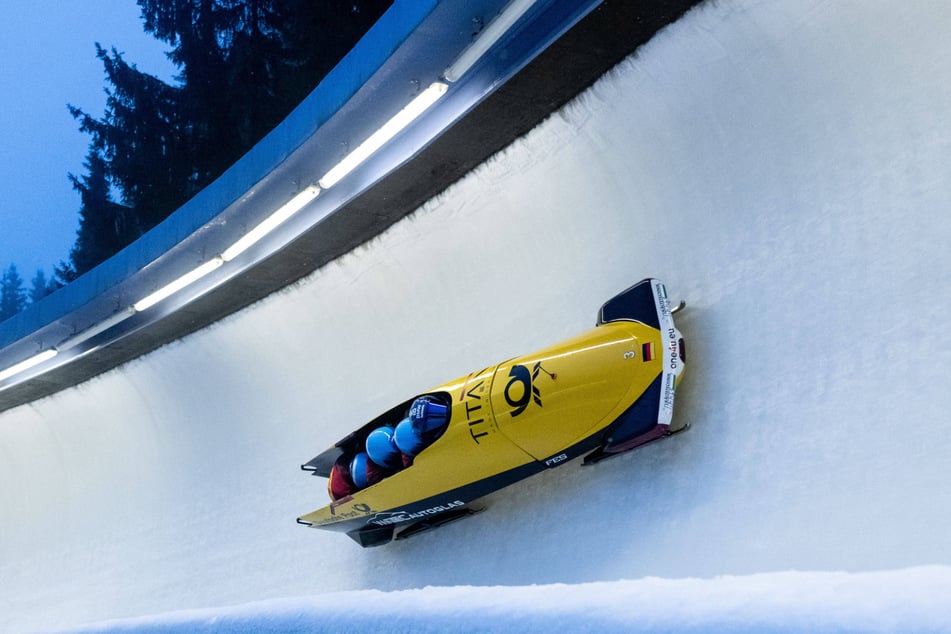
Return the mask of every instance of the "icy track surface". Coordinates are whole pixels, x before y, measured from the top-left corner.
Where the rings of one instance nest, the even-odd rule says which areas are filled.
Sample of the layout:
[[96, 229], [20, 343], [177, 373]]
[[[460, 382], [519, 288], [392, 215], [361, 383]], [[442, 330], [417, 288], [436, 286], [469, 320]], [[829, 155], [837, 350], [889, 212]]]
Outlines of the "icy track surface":
[[[580, 623], [599, 597], [626, 597], [600, 629], [628, 630], [639, 614], [668, 629], [756, 629], [765, 617], [777, 629], [813, 629], [795, 615], [815, 615], [822, 630], [950, 629], [951, 489], [948, 484], [951, 347], [951, 5], [941, 0], [894, 3], [881, 1], [721, 0], [691, 12], [561, 112], [392, 230], [294, 287], [205, 331], [67, 392], [0, 415], [0, 631], [55, 629], [163, 613], [210, 622], [256, 618], [264, 630], [278, 611], [306, 614], [334, 631], [369, 628], [421, 631], [455, 609], [484, 615], [486, 628], [561, 622], [535, 610], [539, 606], [569, 606], [565, 622]], [[677, 322], [688, 342], [689, 364], [674, 413], [691, 431], [590, 469], [568, 464], [486, 499], [487, 512], [406, 542], [364, 551], [342, 535], [298, 527], [293, 518], [325, 503], [324, 481], [299, 472], [299, 465], [367, 419], [425, 388], [574, 334], [592, 325], [601, 302], [648, 274], [661, 278], [689, 307]], [[152, 617], [121, 627], [149, 629]], [[365, 618], [364, 604], [387, 605]]]

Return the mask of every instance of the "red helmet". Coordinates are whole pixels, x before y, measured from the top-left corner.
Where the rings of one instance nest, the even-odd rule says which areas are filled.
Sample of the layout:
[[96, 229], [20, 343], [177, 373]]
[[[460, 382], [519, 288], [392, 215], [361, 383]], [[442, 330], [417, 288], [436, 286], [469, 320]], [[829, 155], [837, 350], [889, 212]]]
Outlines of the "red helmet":
[[350, 461], [344, 456], [340, 456], [336, 461], [331, 469], [328, 481], [328, 492], [332, 500], [336, 501], [353, 494], [357, 489], [353, 482], [350, 472]]

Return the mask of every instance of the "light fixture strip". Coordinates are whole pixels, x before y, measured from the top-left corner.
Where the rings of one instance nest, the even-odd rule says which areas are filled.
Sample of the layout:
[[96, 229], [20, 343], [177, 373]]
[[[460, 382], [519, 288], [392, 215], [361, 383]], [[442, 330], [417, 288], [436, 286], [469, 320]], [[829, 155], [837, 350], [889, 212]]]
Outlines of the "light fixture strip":
[[450, 67], [445, 70], [443, 77], [450, 83], [457, 81], [529, 10], [534, 4], [536, 0], [514, 0], [507, 5], [463, 52]]
[[133, 308], [137, 311], [143, 311], [192, 284], [220, 267], [225, 261], [220, 257], [215, 257], [188, 273], [182, 276], [158, 290], [133, 304]]
[[427, 110], [445, 93], [448, 87], [445, 83], [435, 82], [417, 96], [406, 106], [322, 177], [318, 182], [321, 188], [327, 189], [333, 186]]
[[53, 358], [57, 355], [57, 350], [53, 349], [49, 349], [42, 352], [12, 366], [0, 372], [0, 381], [3, 381]]
[[300, 211], [318, 196], [321, 190], [316, 186], [309, 186], [296, 195], [275, 212], [251, 230], [221, 254], [221, 258], [224, 262], [228, 262], [235, 258], [277, 228], [281, 224]]
[[60, 351], [65, 351], [96, 336], [131, 317], [136, 313], [135, 309], [130, 306], [114, 314], [93, 326], [82, 331], [57, 345], [56, 348]]

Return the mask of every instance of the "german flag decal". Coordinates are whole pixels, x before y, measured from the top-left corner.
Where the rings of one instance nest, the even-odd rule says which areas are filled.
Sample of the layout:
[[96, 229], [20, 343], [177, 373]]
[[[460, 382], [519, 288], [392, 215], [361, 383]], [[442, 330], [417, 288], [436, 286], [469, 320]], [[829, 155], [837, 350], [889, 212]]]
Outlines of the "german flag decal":
[[654, 360], [655, 356], [654, 349], [654, 342], [649, 342], [642, 345], [642, 358], [645, 362]]

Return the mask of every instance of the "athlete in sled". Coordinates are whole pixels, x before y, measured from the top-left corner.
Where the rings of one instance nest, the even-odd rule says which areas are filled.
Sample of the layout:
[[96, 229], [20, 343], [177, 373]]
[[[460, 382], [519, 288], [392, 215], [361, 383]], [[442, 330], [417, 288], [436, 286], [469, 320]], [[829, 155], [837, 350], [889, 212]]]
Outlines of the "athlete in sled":
[[302, 466], [305, 471], [327, 478], [331, 504], [297, 519], [303, 525], [345, 532], [363, 546], [372, 546], [407, 537], [472, 513], [469, 504], [489, 493], [580, 456], [588, 465], [682, 430], [685, 425], [672, 425], [674, 394], [685, 363], [684, 342], [674, 323], [672, 311], [665, 286], [658, 280], [646, 279], [608, 301], [600, 310], [596, 327], [582, 334], [532, 354], [502, 362], [417, 395], [382, 414]]

